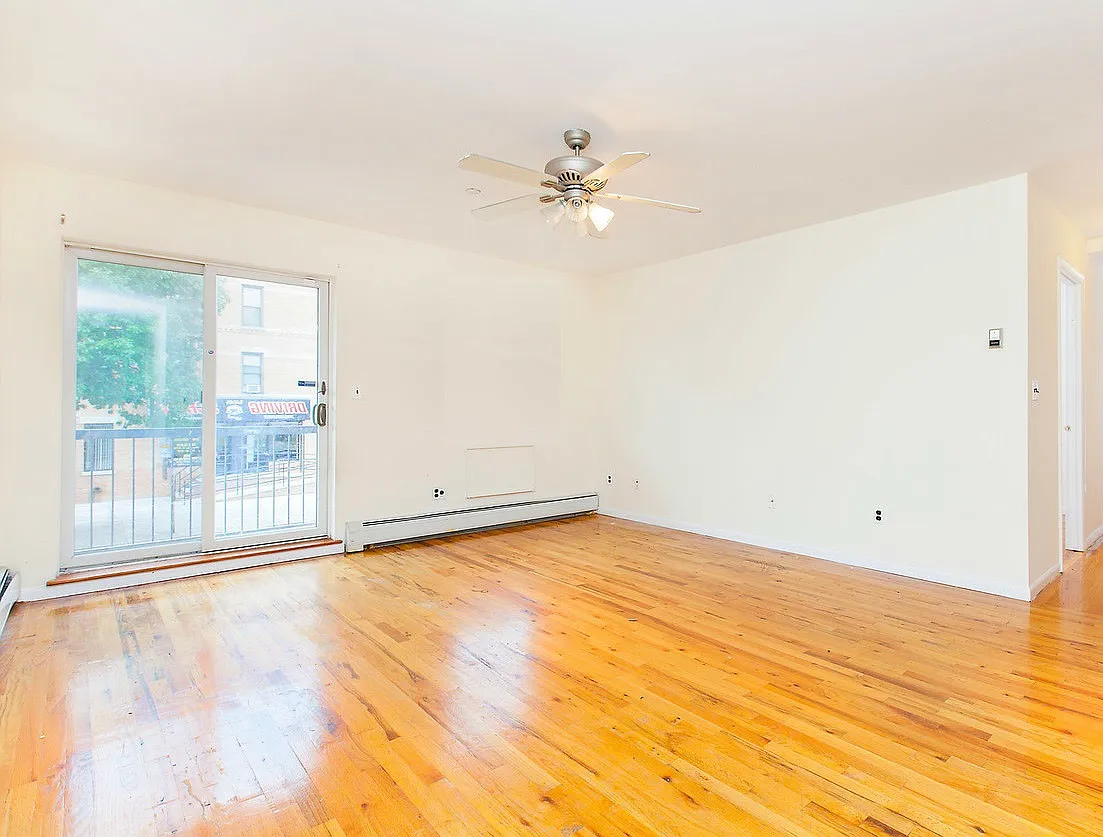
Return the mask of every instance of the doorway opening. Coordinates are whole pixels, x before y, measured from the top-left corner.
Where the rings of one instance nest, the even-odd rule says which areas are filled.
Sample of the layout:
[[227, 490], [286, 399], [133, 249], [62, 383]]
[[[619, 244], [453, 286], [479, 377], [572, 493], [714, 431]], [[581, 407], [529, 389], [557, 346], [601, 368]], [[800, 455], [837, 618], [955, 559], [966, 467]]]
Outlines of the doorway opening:
[[1060, 552], [1060, 569], [1064, 570], [1064, 550], [1082, 552], [1085, 548], [1084, 517], [1084, 472], [1082, 342], [1083, 276], [1061, 259], [1058, 266], [1059, 294], [1059, 366], [1060, 474], [1059, 486], [1062, 527], [1062, 548]]

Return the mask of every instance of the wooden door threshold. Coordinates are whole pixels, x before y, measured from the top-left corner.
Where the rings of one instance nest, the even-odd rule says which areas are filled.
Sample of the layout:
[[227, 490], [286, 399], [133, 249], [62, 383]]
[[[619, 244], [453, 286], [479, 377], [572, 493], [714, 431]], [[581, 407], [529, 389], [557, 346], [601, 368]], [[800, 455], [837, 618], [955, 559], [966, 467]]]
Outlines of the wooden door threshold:
[[167, 570], [175, 570], [244, 559], [275, 556], [281, 553], [290, 553], [306, 550], [340, 546], [342, 541], [327, 537], [319, 537], [276, 544], [149, 560], [64, 572], [46, 582], [47, 587], [115, 579]]

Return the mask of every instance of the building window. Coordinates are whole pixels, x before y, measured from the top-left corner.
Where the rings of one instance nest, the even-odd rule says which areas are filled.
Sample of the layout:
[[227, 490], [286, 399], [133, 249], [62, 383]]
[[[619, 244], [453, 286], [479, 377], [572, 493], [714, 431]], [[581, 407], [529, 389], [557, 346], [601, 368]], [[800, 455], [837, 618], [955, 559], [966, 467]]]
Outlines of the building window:
[[[114, 439], [108, 437], [85, 437], [83, 447], [83, 473], [96, 473], [111, 472], [113, 468]], [[109, 423], [85, 423], [82, 428], [86, 430], [110, 430], [114, 426]]]
[[241, 370], [242, 392], [249, 394], [263, 393], [263, 354], [258, 352], [241, 352]]
[[248, 327], [263, 327], [263, 287], [254, 285], [242, 285], [242, 325]]

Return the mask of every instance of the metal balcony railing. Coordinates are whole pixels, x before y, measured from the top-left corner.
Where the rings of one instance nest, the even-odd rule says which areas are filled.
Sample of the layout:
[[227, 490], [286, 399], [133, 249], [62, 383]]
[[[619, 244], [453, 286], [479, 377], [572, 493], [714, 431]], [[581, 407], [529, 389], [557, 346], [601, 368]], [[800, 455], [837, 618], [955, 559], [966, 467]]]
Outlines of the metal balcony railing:
[[[76, 553], [152, 545], [199, 539], [202, 529], [203, 476], [202, 469], [202, 435], [200, 427], [163, 428], [82, 429], [75, 432], [77, 469], [74, 544]], [[226, 537], [316, 525], [317, 521], [317, 427], [289, 424], [217, 427], [214, 482], [214, 536]]]

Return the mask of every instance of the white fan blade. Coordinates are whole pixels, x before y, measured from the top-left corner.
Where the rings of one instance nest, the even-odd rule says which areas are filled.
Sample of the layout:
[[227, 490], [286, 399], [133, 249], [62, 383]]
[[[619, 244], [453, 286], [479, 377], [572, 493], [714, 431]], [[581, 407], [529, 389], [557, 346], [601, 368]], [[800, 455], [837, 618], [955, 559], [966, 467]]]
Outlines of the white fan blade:
[[537, 194], [531, 194], [483, 206], [472, 210], [472, 215], [481, 220], [492, 220], [525, 210], [538, 208], [541, 204], [540, 199], [543, 195]]
[[628, 152], [622, 154], [600, 167], [585, 178], [586, 181], [606, 181], [613, 175], [647, 159], [651, 155], [647, 152]]
[[457, 165], [462, 169], [517, 182], [532, 186], [540, 186], [546, 181], [555, 180], [547, 174], [512, 164], [475, 154], [464, 156]]
[[595, 193], [595, 196], [604, 199], [610, 199], [643, 204], [668, 209], [691, 213], [700, 213], [701, 209], [697, 207], [652, 199], [643, 197], [602, 192]]

